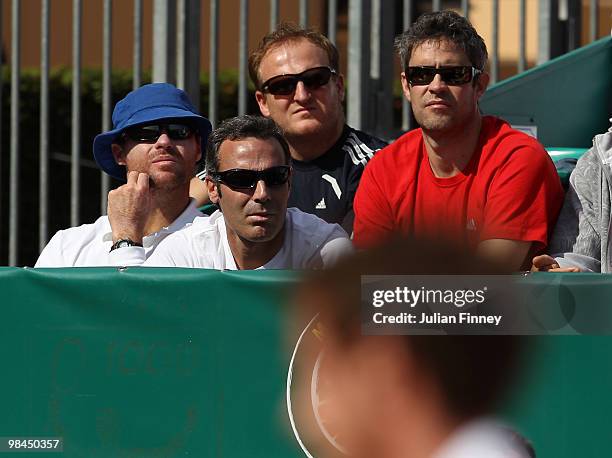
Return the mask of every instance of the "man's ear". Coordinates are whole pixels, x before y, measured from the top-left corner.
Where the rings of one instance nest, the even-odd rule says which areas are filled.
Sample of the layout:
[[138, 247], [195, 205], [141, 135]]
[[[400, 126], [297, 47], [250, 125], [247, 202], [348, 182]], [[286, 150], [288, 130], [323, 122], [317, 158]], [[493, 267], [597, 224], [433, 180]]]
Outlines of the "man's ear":
[[408, 102], [411, 102], [410, 91], [410, 85], [408, 80], [407, 79], [405, 72], [401, 72], [401, 81], [403, 93], [405, 97]]
[[266, 95], [262, 92], [258, 90], [255, 93], [255, 97], [259, 107], [261, 113], [264, 117], [268, 117], [270, 116], [270, 112], [267, 105]]
[[118, 144], [115, 143], [111, 144], [111, 150], [116, 163], [120, 165], [126, 166], [125, 156], [123, 152], [123, 148]]
[[290, 168], [288, 182], [288, 189], [289, 193], [291, 191], [292, 183], [293, 170], [294, 169]]
[[483, 72], [475, 77], [476, 81], [475, 82], [475, 90], [477, 95], [477, 99], [478, 99], [483, 95], [487, 88], [490, 80], [490, 75], [487, 73]]
[[205, 179], [206, 186], [208, 191], [208, 195], [211, 202], [218, 205], [221, 195], [220, 191], [218, 187], [218, 186], [220, 186], [207, 176]]
[[198, 153], [197, 152], [196, 162], [200, 161], [202, 157], [202, 153], [201, 136], [199, 135], [195, 135], [196, 145]]
[[344, 102], [345, 95], [344, 76], [342, 74], [338, 74], [335, 79], [336, 79], [336, 85], [340, 98], [340, 102]]

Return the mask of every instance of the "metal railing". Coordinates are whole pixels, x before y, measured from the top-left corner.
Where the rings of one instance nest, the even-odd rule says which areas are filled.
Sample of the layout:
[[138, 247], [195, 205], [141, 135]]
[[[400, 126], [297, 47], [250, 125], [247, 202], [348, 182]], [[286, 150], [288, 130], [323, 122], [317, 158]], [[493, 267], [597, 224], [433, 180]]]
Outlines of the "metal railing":
[[[384, 137], [412, 127], [409, 104], [404, 100], [402, 104], [401, 125], [395, 125], [393, 111], [394, 59], [392, 45], [396, 16], [401, 16], [404, 30], [412, 23], [418, 11], [423, 9], [436, 10], [448, 7], [460, 8], [464, 15], [470, 15], [470, 1], [364, 0], [349, 0], [347, 5], [336, 0], [326, 0], [320, 24], [315, 24], [336, 43], [341, 32], [348, 36], [348, 47], [339, 51], [348, 56], [347, 75], [347, 121], [351, 125]], [[42, 249], [50, 237], [48, 192], [51, 187], [49, 165], [53, 158], [49, 150], [49, 99], [50, 43], [53, 34], [49, 20], [53, 1], [40, 0], [40, 126], [38, 216], [38, 241], [31, 228], [20, 227], [19, 193], [30, 191], [20, 184], [20, 115], [21, 1], [11, 0], [11, 37], [10, 48], [10, 167], [8, 177], [9, 209], [0, 208], [0, 229], [8, 227], [8, 265], [31, 264], [35, 261], [20, 255], [19, 249], [22, 239]], [[209, 94], [207, 114], [214, 126], [219, 122], [219, 48], [220, 0], [151, 0], [153, 5], [152, 62], [153, 81], [172, 81], [187, 91], [195, 102], [199, 103], [200, 46], [209, 46]], [[72, 114], [70, 139], [70, 219], [65, 226], [82, 223], [79, 210], [83, 204], [99, 206], [102, 214], [106, 209], [106, 198], [110, 185], [109, 177], [102, 173], [100, 181], [101, 199], [97, 202], [81, 202], [87, 198], [81, 192], [82, 170], [87, 164], [81, 158], [81, 106], [82, 0], [72, 0]], [[102, 23], [102, 131], [111, 129], [112, 14], [113, 0], [99, 0]], [[247, 62], [249, 47], [248, 36], [250, 17], [248, 8], [261, 7], [264, 0], [239, 0], [240, 10], [235, 26], [239, 44], [236, 65], [238, 69], [238, 114], [247, 112], [248, 90]], [[539, 0], [539, 60], [549, 59], [553, 54], [555, 13], [570, 0]], [[133, 0], [133, 88], [139, 87], [143, 79], [143, 0]], [[499, 79], [499, 0], [492, 0], [492, 38], [489, 47], [492, 81]], [[519, 33], [517, 70], [524, 71], [527, 67], [526, 48], [526, 0], [519, 0]], [[598, 0], [589, 0], [589, 36], [591, 40], [597, 39]], [[279, 21], [290, 19], [281, 16], [279, 0], [269, 0], [269, 30], [273, 29]], [[313, 1], [299, 0], [299, 25], [308, 26]], [[201, 10], [208, 4], [210, 20], [207, 28], [200, 28]], [[345, 14], [349, 17], [347, 30], [339, 30], [339, 16]], [[9, 2], [5, 0], [0, 2], [0, 20]], [[0, 172], [0, 186], [4, 183]]]

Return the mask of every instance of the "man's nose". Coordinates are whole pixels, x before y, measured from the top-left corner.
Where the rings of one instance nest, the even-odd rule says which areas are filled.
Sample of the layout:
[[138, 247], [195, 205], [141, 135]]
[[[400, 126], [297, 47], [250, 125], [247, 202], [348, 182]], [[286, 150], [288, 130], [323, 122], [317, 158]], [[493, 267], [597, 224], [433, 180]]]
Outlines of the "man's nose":
[[266, 202], [271, 200], [270, 188], [263, 180], [259, 180], [256, 185], [253, 195], [253, 200], [260, 202]]
[[294, 96], [294, 100], [298, 101], [302, 101], [306, 100], [310, 97], [311, 93], [310, 91], [305, 85], [302, 81], [298, 81], [298, 82], [295, 89]]
[[162, 131], [158, 138], [155, 144], [163, 147], [165, 147], [172, 143], [170, 138], [165, 130], [163, 131]]
[[429, 83], [428, 90], [431, 92], [438, 92], [447, 89], [447, 85], [442, 78], [442, 77], [438, 72], [434, 77], [430, 84]]

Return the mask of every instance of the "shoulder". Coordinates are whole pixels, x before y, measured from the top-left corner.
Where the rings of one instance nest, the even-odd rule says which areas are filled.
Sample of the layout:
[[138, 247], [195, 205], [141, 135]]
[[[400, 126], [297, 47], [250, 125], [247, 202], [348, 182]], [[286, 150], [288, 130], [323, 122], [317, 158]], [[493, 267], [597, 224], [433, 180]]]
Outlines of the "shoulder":
[[508, 154], [512, 154], [518, 151], [532, 152], [538, 156], [545, 157], [549, 157], [542, 144], [538, 140], [531, 136], [510, 126], [510, 124], [503, 120], [492, 116], [483, 116], [483, 137], [482, 142], [485, 150], [489, 150], [498, 155], [502, 152]]
[[595, 148], [591, 148], [578, 160], [575, 168], [570, 176], [570, 187], [576, 189], [581, 194], [589, 192], [593, 192], [601, 186], [602, 182], [600, 177], [602, 173], [608, 177], [611, 175], [610, 164], [602, 162], [606, 159], [599, 155]]
[[413, 163], [419, 158], [423, 140], [420, 128], [409, 131], [404, 134], [378, 152], [369, 164], [365, 171], [370, 170], [378, 169], [386, 173], [393, 173], [398, 166], [402, 168]]
[[69, 228], [58, 231], [53, 237], [53, 239], [69, 239], [72, 241], [93, 239], [97, 236], [103, 237], [104, 234], [112, 232], [111, 228], [107, 215], [102, 215], [95, 222]]
[[291, 231], [292, 252], [297, 253], [300, 260], [293, 263], [294, 268], [317, 268], [328, 267], [334, 264], [341, 258], [353, 252], [353, 247], [346, 232], [337, 224], [328, 223], [314, 215], [303, 212], [295, 208], [289, 208], [287, 212], [287, 222]]
[[223, 222], [223, 217], [221, 212], [217, 210], [210, 216], [204, 215], [195, 217], [192, 221], [188, 223], [182, 228], [169, 235], [168, 238], [173, 237], [173, 240], [184, 239], [192, 239], [213, 234], [219, 231], [219, 227]]
[[369, 134], [363, 131], [358, 130], [353, 128], [349, 126], [348, 129], [347, 141], [349, 140], [358, 144], [364, 145], [374, 150], [378, 150], [383, 148], [388, 145], [388, 142], [378, 137]]
[[105, 235], [111, 233], [111, 228], [107, 216], [103, 215], [97, 219], [94, 223], [86, 224], [61, 230], [55, 233], [44, 248], [39, 257], [36, 264], [37, 267], [66, 267], [73, 266], [87, 257], [86, 252], [98, 253], [101, 256], [106, 254], [106, 249], [105, 242], [110, 242], [112, 239], [105, 240]]
[[287, 208], [287, 219], [294, 239], [303, 240], [316, 243], [320, 243], [326, 240], [336, 238], [348, 238], [347, 234], [340, 225], [329, 223], [318, 217], [312, 214], [304, 212], [296, 208]]
[[488, 170], [493, 173], [498, 170], [511, 171], [522, 170], [531, 174], [544, 174], [557, 177], [558, 175], [552, 160], [541, 143], [531, 136], [513, 128], [506, 121], [490, 116], [484, 116], [483, 121], [483, 131], [480, 142], [482, 152], [479, 169], [484, 174]]
[[370, 161], [379, 150], [387, 145], [385, 141], [361, 131], [356, 130], [347, 126], [344, 136], [344, 141], [341, 143], [340, 148], [344, 154], [348, 156], [353, 164], [357, 166], [365, 166], [368, 161]]

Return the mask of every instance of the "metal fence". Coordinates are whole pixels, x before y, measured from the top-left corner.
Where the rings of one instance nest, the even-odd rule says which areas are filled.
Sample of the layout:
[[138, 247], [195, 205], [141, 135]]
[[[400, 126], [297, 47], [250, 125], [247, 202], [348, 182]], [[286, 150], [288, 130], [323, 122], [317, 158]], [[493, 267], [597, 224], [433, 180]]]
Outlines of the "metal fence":
[[[401, 123], [394, 121], [393, 106], [394, 64], [391, 42], [397, 30], [397, 17], [401, 18], [401, 28], [406, 29], [421, 11], [451, 7], [458, 8], [469, 17], [473, 2], [466, 0], [445, 1], [391, 0], [326, 0], [323, 24], [315, 24], [335, 42], [341, 30], [348, 36], [346, 53], [348, 57], [347, 74], [347, 121], [351, 125], [388, 138], [412, 127], [409, 105], [403, 100]], [[41, 250], [50, 238], [49, 215], [50, 164], [49, 137], [49, 77], [50, 65], [49, 44], [52, 33], [49, 20], [51, 11], [57, 4], [49, 0], [40, 0], [40, 126], [39, 137], [38, 230], [20, 225], [20, 208], [18, 196], [33, 189], [30, 183], [20, 183], [20, 113], [21, 1], [5, 0], [0, 3], [0, 29], [3, 15], [10, 5], [10, 152], [8, 180], [8, 209], [0, 208], [0, 231], [5, 231], [8, 223], [8, 236], [4, 233], [0, 240], [6, 240], [9, 249], [2, 248], [9, 265], [31, 265], [35, 261], [30, 254], [23, 255], [19, 249], [25, 244], [37, 244]], [[214, 125], [219, 121], [219, 0], [151, 0], [153, 10], [152, 57], [152, 81], [173, 81], [188, 92], [197, 105], [199, 101], [200, 44], [209, 46], [209, 104], [204, 111]], [[82, 202], [82, 171], [84, 166], [81, 154], [81, 108], [82, 0], [72, 0], [72, 22], [65, 24], [72, 29], [72, 81], [70, 151], [70, 218], [64, 226], [82, 224], [79, 212], [82, 204], [99, 206], [101, 215], [106, 209], [106, 198], [111, 182], [103, 172], [100, 177], [100, 200]], [[582, 2], [571, 0], [538, 0], [540, 38], [538, 51], [539, 61], [544, 61], [559, 53], [559, 40], [568, 43], [566, 50], [579, 43], [579, 28], [570, 19], [580, 14], [576, 6]], [[239, 0], [240, 10], [235, 26], [238, 39], [238, 115], [247, 112], [248, 90], [247, 69], [249, 22], [251, 11], [269, 1], [269, 26], [271, 30], [282, 20], [280, 0]], [[100, 0], [102, 27], [102, 130], [110, 129], [111, 106], [112, 34], [112, 0]], [[143, 0], [133, 0], [133, 88], [139, 87], [143, 78]], [[491, 73], [493, 82], [499, 79], [499, 0], [491, 0], [492, 37], [489, 46]], [[518, 71], [526, 70], [526, 0], [517, 0], [519, 5]], [[596, 39], [600, 6], [598, 0], [589, 0], [589, 39]], [[299, 0], [299, 25], [309, 25], [309, 8], [313, 5], [307, 0]], [[207, 30], [200, 27], [201, 10], [209, 7], [210, 22]], [[349, 19], [343, 30], [338, 18], [343, 15]], [[570, 28], [560, 29], [558, 23], [564, 20], [570, 24]], [[5, 183], [0, 182], [0, 189], [6, 190]], [[561, 40], [562, 33], [570, 36]], [[3, 96], [0, 85], [0, 104]]]

